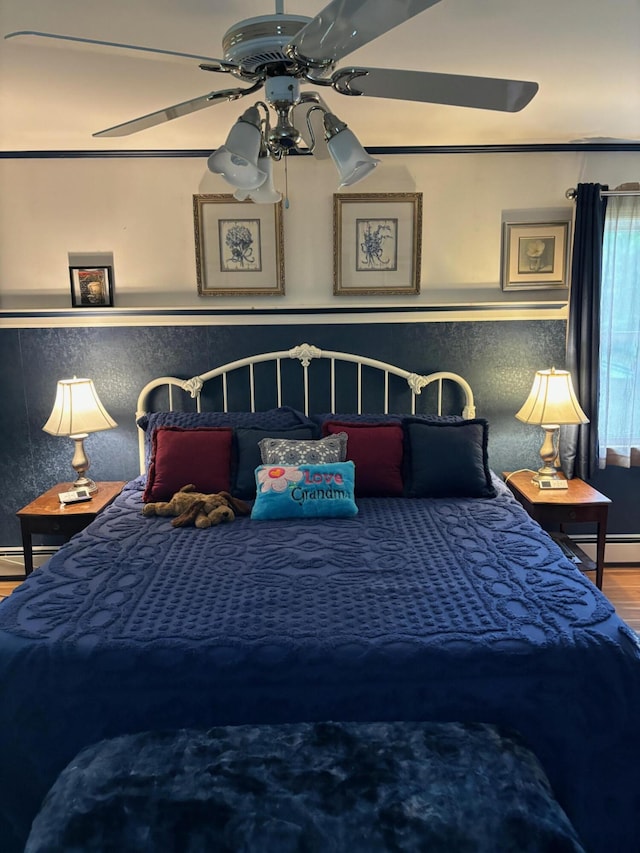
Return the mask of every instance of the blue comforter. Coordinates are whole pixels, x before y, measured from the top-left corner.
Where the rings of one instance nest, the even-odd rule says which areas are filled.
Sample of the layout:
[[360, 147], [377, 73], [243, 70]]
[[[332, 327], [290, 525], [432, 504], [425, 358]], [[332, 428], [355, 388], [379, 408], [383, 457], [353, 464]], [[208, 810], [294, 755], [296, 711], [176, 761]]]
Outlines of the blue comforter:
[[70, 759], [84, 746], [107, 737], [140, 731], [261, 722], [416, 720], [484, 721], [517, 729], [542, 762], [556, 794], [589, 851], [637, 850], [640, 837], [640, 724], [640, 655], [636, 638], [590, 581], [581, 575], [503, 487], [492, 500], [360, 499], [355, 518], [260, 522], [246, 518], [205, 531], [171, 527], [169, 519], [140, 517], [142, 481], [137, 480], [85, 531], [77, 536], [0, 605], [0, 837], [3, 851], [21, 850], [44, 794]]

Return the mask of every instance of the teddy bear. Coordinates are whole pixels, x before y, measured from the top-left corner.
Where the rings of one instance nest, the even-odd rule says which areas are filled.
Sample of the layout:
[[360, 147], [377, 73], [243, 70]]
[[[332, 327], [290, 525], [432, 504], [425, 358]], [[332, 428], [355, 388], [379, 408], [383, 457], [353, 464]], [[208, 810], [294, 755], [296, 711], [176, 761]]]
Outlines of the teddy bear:
[[143, 506], [142, 513], [146, 518], [155, 515], [163, 517], [176, 516], [171, 523], [174, 527], [188, 526], [193, 524], [198, 528], [204, 529], [221, 523], [233, 521], [236, 515], [247, 515], [251, 512], [249, 505], [226, 492], [208, 494], [197, 492], [193, 483], [183, 487], [166, 502], [155, 502], [147, 503]]

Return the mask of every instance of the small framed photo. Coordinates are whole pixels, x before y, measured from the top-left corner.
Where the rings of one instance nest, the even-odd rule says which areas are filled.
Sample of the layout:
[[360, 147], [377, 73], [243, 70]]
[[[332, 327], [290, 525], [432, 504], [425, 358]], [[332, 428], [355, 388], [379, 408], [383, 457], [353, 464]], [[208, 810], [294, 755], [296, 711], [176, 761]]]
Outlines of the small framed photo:
[[240, 202], [231, 195], [221, 194], [206, 194], [193, 196], [197, 284], [198, 294], [202, 296], [244, 295], [283, 295], [285, 291], [284, 266], [284, 247], [282, 202], [270, 205], [259, 205], [249, 200]]
[[422, 193], [385, 193], [381, 194], [334, 194], [334, 295], [351, 295], [416, 294], [420, 292], [421, 245], [422, 235]]
[[113, 280], [112, 267], [87, 267], [73, 266], [69, 267], [71, 286], [71, 298], [73, 307], [92, 308], [113, 307]]
[[502, 289], [506, 291], [511, 290], [525, 290], [545, 288], [554, 289], [568, 287], [570, 220], [541, 223], [504, 222], [502, 240]]

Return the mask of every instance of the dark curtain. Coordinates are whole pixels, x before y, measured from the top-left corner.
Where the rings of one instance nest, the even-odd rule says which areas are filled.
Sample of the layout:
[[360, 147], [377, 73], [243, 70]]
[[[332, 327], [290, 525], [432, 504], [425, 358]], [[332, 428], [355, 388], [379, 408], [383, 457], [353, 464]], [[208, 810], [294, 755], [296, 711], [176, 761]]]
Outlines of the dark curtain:
[[577, 476], [588, 481], [595, 472], [597, 465], [597, 426], [598, 404], [601, 272], [603, 233], [607, 198], [601, 198], [601, 191], [608, 188], [599, 184], [579, 184], [577, 188], [575, 225], [567, 334], [566, 368], [570, 371], [577, 397], [590, 423], [578, 426], [565, 426], [561, 428], [560, 455], [562, 467], [568, 478]]

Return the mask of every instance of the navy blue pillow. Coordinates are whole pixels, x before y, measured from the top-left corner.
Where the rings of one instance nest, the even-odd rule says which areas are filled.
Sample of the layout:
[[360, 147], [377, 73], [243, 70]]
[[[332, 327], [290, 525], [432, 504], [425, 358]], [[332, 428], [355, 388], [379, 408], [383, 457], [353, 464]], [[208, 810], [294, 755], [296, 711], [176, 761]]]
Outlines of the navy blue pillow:
[[401, 423], [402, 415], [375, 413], [370, 414], [362, 413], [327, 413], [315, 414], [311, 413], [311, 418], [315, 422], [322, 428], [327, 421], [338, 421], [346, 423], [364, 423], [368, 425], [375, 424], [386, 424], [393, 423], [397, 424]]
[[234, 429], [235, 453], [235, 474], [233, 478], [232, 495], [247, 500], [255, 499], [256, 493], [255, 470], [262, 464], [261, 453], [259, 442], [265, 438], [277, 438], [299, 440], [308, 440], [316, 438], [316, 430], [310, 426], [296, 426], [283, 429], [248, 428], [238, 428]]
[[491, 498], [496, 496], [489, 469], [487, 449], [488, 437], [488, 422], [483, 419], [476, 419], [447, 422], [428, 421], [418, 418], [405, 418], [403, 426], [405, 431], [405, 496], [434, 498], [455, 497]]
[[324, 413], [320, 414], [311, 414], [310, 418], [322, 428], [327, 421], [339, 421], [344, 423], [365, 424], [402, 424], [407, 418], [428, 422], [442, 422], [449, 423], [463, 420], [462, 416], [456, 415], [416, 414], [415, 415], [391, 413], [387, 414], [377, 413], [368, 414], [364, 413], [333, 413]]

